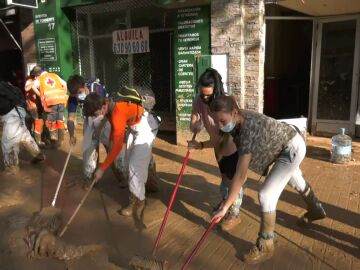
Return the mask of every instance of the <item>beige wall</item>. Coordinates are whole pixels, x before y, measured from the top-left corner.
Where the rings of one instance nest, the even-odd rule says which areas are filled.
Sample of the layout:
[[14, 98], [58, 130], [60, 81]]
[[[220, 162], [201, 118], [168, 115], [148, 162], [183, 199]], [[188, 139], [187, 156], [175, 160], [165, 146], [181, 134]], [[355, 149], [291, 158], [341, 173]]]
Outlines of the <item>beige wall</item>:
[[263, 108], [264, 56], [265, 52], [264, 47], [265, 34], [264, 19], [265, 8], [263, 0], [230, 0], [226, 1], [222, 0], [213, 0], [211, 3], [211, 44], [212, 54], [229, 54], [229, 87], [232, 94], [235, 95], [241, 107], [247, 109], [255, 111], [262, 112]]

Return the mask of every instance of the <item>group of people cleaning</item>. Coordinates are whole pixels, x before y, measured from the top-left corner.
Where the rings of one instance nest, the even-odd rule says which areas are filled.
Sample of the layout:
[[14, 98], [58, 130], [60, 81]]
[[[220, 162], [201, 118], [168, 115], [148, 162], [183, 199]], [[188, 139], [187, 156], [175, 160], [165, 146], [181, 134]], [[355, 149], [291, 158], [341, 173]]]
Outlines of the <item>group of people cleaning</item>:
[[[200, 141], [192, 140], [188, 142], [189, 149], [198, 149], [213, 148], [221, 174], [220, 190], [222, 199], [213, 211], [213, 219], [218, 222], [223, 230], [230, 230], [241, 222], [240, 211], [248, 169], [266, 177], [259, 192], [259, 199], [261, 210], [261, 225], [256, 243], [243, 258], [246, 263], [255, 264], [271, 258], [274, 252], [274, 244], [277, 202], [286, 184], [290, 184], [303, 198], [307, 207], [307, 212], [299, 219], [298, 224], [306, 226], [312, 222], [326, 217], [326, 213], [311, 187], [303, 177], [299, 167], [306, 154], [306, 143], [297, 128], [259, 113], [242, 110], [237, 104], [235, 97], [227, 95], [224, 90], [221, 76], [214, 68], [208, 68], [200, 77], [197, 83], [197, 94], [194, 99], [190, 127], [191, 132], [198, 134], [204, 127], [209, 135], [209, 141]], [[70, 137], [70, 145], [76, 144], [75, 125], [76, 108], [80, 98], [85, 97], [83, 107], [84, 119], [84, 144], [88, 141], [91, 146], [83, 149], [84, 175], [94, 181], [99, 181], [108, 167], [119, 159], [122, 167], [126, 170], [130, 193], [129, 205], [121, 210], [122, 215], [129, 216], [145, 203], [145, 186], [149, 175], [148, 168], [153, 167], [152, 146], [159, 127], [159, 121], [152, 113], [151, 108], [145, 108], [144, 102], [136, 102], [138, 88], [124, 86], [109, 98], [104, 98], [98, 93], [90, 91], [86, 86], [82, 77], [78, 75], [70, 76], [66, 84], [71, 96], [67, 100], [68, 115], [67, 126]], [[45, 159], [24, 124], [25, 110], [23, 104], [15, 104], [8, 112], [0, 110], [4, 124], [2, 144], [5, 167], [17, 166], [19, 161], [8, 157], [18, 155], [18, 145], [28, 143], [35, 162]], [[35, 79], [31, 90], [37, 87], [39, 94], [34, 91], [46, 105], [43, 109], [49, 111], [46, 125], [49, 129], [51, 140], [62, 139], [63, 117], [61, 117], [65, 106], [46, 102], [46, 97], [51, 96], [50, 100], [55, 100], [52, 95], [41, 89], [43, 85], [54, 81], [59, 88], [52, 90], [67, 92], [62, 80], [51, 77], [49, 81], [43, 70]], [[94, 151], [100, 142], [104, 144], [108, 156], [102, 164], [96, 166]], [[17, 134], [10, 134], [9, 129], [13, 129], [15, 122], [17, 127], [21, 127]], [[124, 95], [135, 97], [132, 101], [124, 99]], [[38, 78], [45, 74], [44, 79]], [[2, 89], [6, 83], [1, 83]], [[124, 149], [126, 154], [121, 156]], [[56, 138], [54, 130], [58, 132]]]
[[[140, 87], [133, 88], [128, 86], [122, 86], [109, 97], [100, 91], [89, 88], [83, 77], [76, 75], [71, 76], [65, 83], [57, 74], [44, 71], [40, 66], [35, 66], [32, 70], [30, 76], [25, 85], [25, 97], [20, 89], [13, 86], [6, 82], [1, 82], [0, 93], [7, 101], [5, 105], [2, 99], [0, 106], [1, 119], [3, 123], [2, 148], [5, 171], [10, 174], [16, 173], [19, 169], [19, 161], [18, 157], [21, 145], [34, 156], [33, 163], [38, 163], [44, 160], [45, 156], [41, 150], [45, 146], [43, 132], [43, 112], [47, 113], [45, 124], [49, 133], [51, 148], [57, 148], [63, 143], [65, 131], [64, 116], [64, 109], [68, 111], [67, 126], [70, 147], [74, 147], [76, 143], [76, 122], [77, 108], [82, 102], [84, 119], [83, 132], [83, 171], [85, 184], [90, 184], [88, 180], [100, 179], [107, 168], [112, 164], [115, 173], [123, 186], [128, 186], [130, 191], [129, 205], [121, 209], [120, 213], [125, 216], [129, 216], [140, 207], [145, 205], [145, 192], [157, 192], [157, 178], [155, 162], [152, 156], [152, 146], [160, 124], [158, 119], [152, 112], [155, 102], [154, 96], [151, 90]], [[107, 151], [107, 156], [102, 164], [98, 167], [98, 149], [101, 142]], [[29, 131], [25, 123], [27, 112], [33, 119], [33, 124]]]

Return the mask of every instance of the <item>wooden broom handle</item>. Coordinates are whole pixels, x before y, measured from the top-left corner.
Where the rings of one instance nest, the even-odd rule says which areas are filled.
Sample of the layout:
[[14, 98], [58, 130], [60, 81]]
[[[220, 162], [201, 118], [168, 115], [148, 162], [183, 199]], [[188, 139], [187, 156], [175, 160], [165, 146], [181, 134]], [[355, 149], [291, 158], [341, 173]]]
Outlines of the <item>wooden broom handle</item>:
[[54, 207], [57, 199], [60, 188], [60, 187], [62, 183], [67, 166], [73, 149], [73, 145], [71, 145], [69, 152], [67, 156], [67, 158], [65, 162], [65, 164], [62, 171], [59, 182], [58, 183], [56, 191], [51, 205]]
[[59, 235], [59, 237], [62, 237], [63, 233], [64, 234], [68, 227], [71, 223], [81, 207], [85, 201], [87, 197], [92, 189], [96, 182], [94, 178], [89, 188], [85, 194], [72, 215], [63, 229]]

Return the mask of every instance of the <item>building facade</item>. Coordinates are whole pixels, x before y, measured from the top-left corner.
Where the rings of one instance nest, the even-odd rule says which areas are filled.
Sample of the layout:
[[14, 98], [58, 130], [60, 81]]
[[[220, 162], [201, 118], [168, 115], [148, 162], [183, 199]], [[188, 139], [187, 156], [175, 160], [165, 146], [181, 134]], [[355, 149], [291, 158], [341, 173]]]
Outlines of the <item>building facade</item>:
[[[324, 0], [322, 5], [310, 1], [292, 0], [275, 1], [261, 0], [135, 0], [104, 1], [100, 0], [38, 0], [38, 9], [33, 9], [33, 23], [26, 28], [34, 30], [37, 63], [67, 79], [72, 74], [81, 74], [87, 79], [98, 78], [112, 92], [120, 85], [128, 83], [152, 87], [157, 97], [156, 111], [163, 119], [162, 130], [176, 130], [176, 141], [182, 144], [192, 137], [188, 130], [192, 100], [196, 92], [196, 81], [200, 74], [209, 66], [219, 69], [228, 93], [235, 95], [242, 108], [261, 112], [279, 119], [303, 117], [307, 120], [308, 131], [314, 134], [335, 134], [340, 127], [345, 127], [348, 133], [354, 136], [360, 123], [359, 106], [359, 29], [360, 7], [357, 1], [347, 0], [346, 8], [332, 0]], [[24, 55], [32, 55], [31, 48], [24, 50]]]

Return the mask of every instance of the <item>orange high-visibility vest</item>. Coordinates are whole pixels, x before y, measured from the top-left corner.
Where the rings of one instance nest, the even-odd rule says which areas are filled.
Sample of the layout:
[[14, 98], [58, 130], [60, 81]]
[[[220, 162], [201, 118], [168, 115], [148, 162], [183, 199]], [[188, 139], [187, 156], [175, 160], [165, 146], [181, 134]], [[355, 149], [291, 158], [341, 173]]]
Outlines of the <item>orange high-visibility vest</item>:
[[39, 80], [40, 84], [40, 94], [42, 99], [45, 103], [46, 106], [51, 106], [61, 104], [66, 104], [67, 98], [67, 96], [58, 76], [54, 73], [45, 73], [36, 78]]

